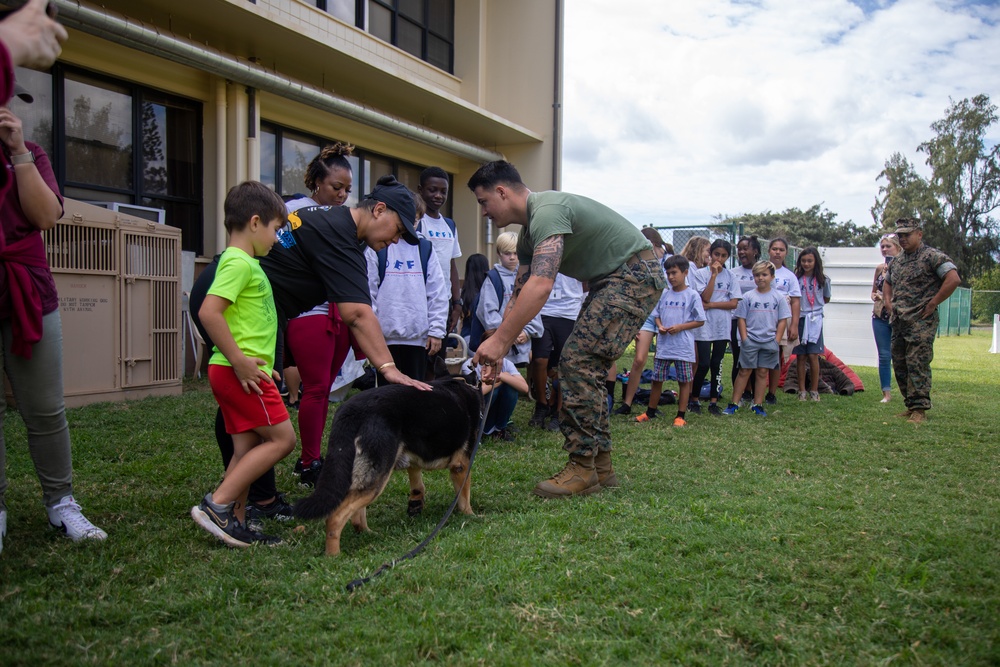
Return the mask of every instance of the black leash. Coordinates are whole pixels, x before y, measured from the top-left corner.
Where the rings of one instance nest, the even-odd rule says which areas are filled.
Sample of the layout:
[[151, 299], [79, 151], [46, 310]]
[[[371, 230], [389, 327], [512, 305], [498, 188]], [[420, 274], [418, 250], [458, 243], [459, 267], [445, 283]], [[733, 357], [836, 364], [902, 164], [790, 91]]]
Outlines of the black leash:
[[470, 455], [468, 469], [464, 480], [451, 504], [440, 521], [425, 539], [414, 548], [402, 556], [389, 562], [383, 564], [369, 576], [356, 579], [346, 585], [346, 591], [352, 592], [404, 561], [414, 558], [430, 543], [447, 522], [454, 510], [461, 495], [461, 491], [469, 481], [475, 457], [484, 434], [486, 417], [489, 411], [493, 398], [494, 391], [491, 391], [482, 414], [477, 438]]

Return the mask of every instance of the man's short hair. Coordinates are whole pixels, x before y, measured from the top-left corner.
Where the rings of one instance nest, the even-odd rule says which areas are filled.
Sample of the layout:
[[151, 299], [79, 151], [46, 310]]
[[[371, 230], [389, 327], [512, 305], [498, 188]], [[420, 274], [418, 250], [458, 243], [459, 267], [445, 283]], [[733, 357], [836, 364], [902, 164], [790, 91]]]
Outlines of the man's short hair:
[[752, 275], [756, 276], [761, 273], [768, 273], [772, 276], [774, 276], [776, 271], [775, 266], [773, 263], [767, 260], [762, 260], [755, 263], [752, 268]]
[[279, 195], [272, 189], [257, 181], [245, 181], [231, 188], [228, 192], [224, 202], [224, 224], [227, 232], [241, 231], [248, 225], [252, 217], [256, 214], [265, 225], [275, 219], [284, 219], [287, 214], [286, 206]]
[[675, 254], [668, 257], [664, 262], [664, 271], [668, 270], [671, 268], [677, 268], [682, 272], [686, 272], [689, 270], [690, 264], [689, 260], [684, 256], [679, 254]]
[[507, 185], [517, 188], [525, 186], [518, 171], [510, 162], [499, 160], [483, 164], [468, 181], [468, 186], [471, 191], [475, 191], [479, 187], [489, 189], [499, 185]]

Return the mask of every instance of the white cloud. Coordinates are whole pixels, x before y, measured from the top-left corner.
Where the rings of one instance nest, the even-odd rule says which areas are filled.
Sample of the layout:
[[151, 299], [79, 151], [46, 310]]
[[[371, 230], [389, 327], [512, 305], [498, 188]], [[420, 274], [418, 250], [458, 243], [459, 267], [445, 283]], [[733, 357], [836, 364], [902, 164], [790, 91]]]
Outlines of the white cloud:
[[897, 151], [922, 164], [916, 145], [931, 137], [930, 123], [942, 116], [950, 101], [983, 93], [1000, 103], [1000, 6], [927, 0], [867, 1], [857, 4], [844, 0], [791, 0], [662, 2], [654, 0], [569, 0], [566, 4], [565, 154], [563, 188], [602, 200], [640, 224], [704, 223], [717, 213], [733, 214], [809, 206], [822, 202], [841, 219], [867, 225], [878, 186], [875, 180], [887, 157]]

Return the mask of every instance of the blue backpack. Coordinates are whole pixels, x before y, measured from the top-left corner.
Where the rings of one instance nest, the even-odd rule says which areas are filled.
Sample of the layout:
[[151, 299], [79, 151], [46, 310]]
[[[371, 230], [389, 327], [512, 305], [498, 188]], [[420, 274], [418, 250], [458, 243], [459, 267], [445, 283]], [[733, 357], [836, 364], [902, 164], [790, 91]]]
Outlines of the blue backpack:
[[[470, 312], [472, 316], [471, 328], [469, 346], [470, 351], [476, 351], [482, 339], [482, 336], [485, 331], [485, 326], [476, 314], [480, 301], [482, 289], [474, 300], [470, 308]], [[502, 305], [504, 290], [504, 286], [500, 275], [496, 268], [491, 268], [487, 274], [487, 278], [493, 285], [496, 292], [498, 303]]]
[[[428, 277], [428, 262], [433, 251], [433, 247], [430, 241], [421, 237], [418, 241], [421, 265], [423, 273], [424, 283], [426, 284]], [[377, 251], [378, 281], [380, 287], [384, 279], [388, 261], [388, 247]]]

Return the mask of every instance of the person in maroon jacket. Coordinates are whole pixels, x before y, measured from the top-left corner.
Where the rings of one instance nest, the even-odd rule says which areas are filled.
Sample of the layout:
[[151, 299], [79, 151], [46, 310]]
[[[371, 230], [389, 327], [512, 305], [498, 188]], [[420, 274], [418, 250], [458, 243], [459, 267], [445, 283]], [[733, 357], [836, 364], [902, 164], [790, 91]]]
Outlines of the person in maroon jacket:
[[[63, 213], [63, 204], [49, 159], [42, 148], [24, 138], [20, 119], [7, 106], [0, 106], [0, 144], [5, 162], [4, 170], [10, 188], [0, 201], [0, 222], [4, 246], [0, 253], [0, 370], [6, 373], [27, 429], [28, 448], [40, 483], [50, 523], [76, 541], [83, 539], [104, 540], [108, 535], [87, 520], [73, 496], [71, 445], [63, 395], [62, 333], [58, 298], [54, 281], [47, 262], [42, 231], [52, 228]], [[7, 520], [6, 504], [5, 445], [2, 433], [4, 406], [0, 403], [0, 548]], [[18, 87], [17, 95], [30, 103], [30, 94]]]

